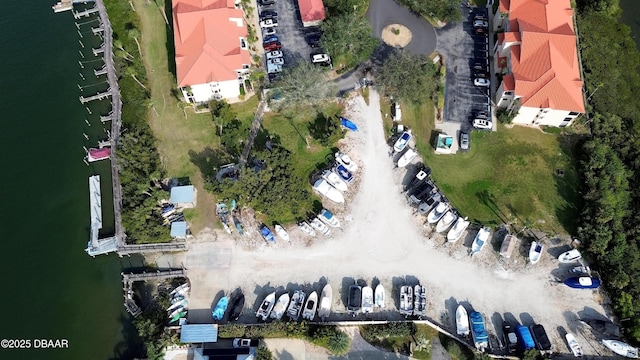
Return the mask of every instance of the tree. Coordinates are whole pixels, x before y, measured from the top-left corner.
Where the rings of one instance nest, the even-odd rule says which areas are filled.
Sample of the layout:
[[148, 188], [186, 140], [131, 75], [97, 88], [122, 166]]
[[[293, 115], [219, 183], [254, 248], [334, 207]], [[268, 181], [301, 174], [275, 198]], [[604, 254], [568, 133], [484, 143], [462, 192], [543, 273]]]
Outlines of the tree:
[[316, 107], [333, 99], [337, 92], [333, 83], [328, 81], [325, 71], [320, 67], [305, 61], [299, 61], [294, 67], [285, 69], [281, 77], [274, 85], [276, 89], [274, 92], [281, 100], [274, 102], [274, 106], [279, 110], [292, 110], [304, 106], [311, 106]]
[[324, 48], [337, 59], [339, 53], [345, 63], [345, 66], [350, 67], [370, 58], [380, 41], [372, 36], [373, 30], [366, 17], [360, 15], [356, 13], [342, 13], [344, 14], [328, 18], [321, 26], [323, 33], [320, 43], [322, 48]]
[[341, 14], [348, 13], [358, 12], [358, 10], [362, 10], [366, 9], [367, 4], [367, 0], [324, 0], [324, 6], [328, 9], [329, 17], [333, 16], [337, 16]]
[[236, 118], [236, 114], [226, 100], [211, 100], [209, 104], [209, 108], [212, 116], [212, 119], [218, 128], [219, 132], [218, 135], [222, 135], [223, 131], [224, 125]]
[[256, 353], [256, 360], [272, 360], [273, 356], [271, 352], [268, 348], [264, 346], [261, 346], [257, 348]]
[[384, 87], [386, 93], [405, 100], [415, 102], [420, 102], [427, 98], [432, 96], [437, 86], [436, 75], [436, 69], [432, 61], [428, 56], [422, 55], [415, 55], [407, 51], [401, 50], [397, 50], [384, 61], [384, 62], [376, 77], [378, 84]]
[[446, 22], [457, 21], [461, 19], [460, 4], [460, 0], [399, 0], [400, 3], [406, 6], [413, 11], [427, 17], [434, 18]]

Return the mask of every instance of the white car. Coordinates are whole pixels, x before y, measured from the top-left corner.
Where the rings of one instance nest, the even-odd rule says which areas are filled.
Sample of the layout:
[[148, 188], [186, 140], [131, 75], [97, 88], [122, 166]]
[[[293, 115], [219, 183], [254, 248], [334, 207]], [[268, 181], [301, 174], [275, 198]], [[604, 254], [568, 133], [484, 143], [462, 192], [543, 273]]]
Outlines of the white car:
[[338, 190], [332, 186], [324, 179], [320, 179], [315, 182], [313, 187], [317, 192], [326, 197], [330, 200], [339, 203], [344, 203], [345, 201], [343, 194]]
[[474, 119], [472, 123], [473, 127], [479, 129], [491, 130], [492, 128], [492, 121], [485, 119]]
[[330, 63], [331, 60], [328, 54], [322, 53], [318, 54], [312, 54], [311, 57], [311, 61], [314, 63]]
[[475, 20], [473, 23], [473, 27], [476, 28], [488, 28], [488, 22], [484, 20]]
[[392, 111], [392, 117], [394, 121], [401, 121], [402, 119], [402, 114], [400, 106], [398, 102], [396, 102], [393, 104]]
[[283, 52], [278, 50], [274, 50], [276, 51], [271, 51], [266, 53], [266, 57], [268, 60], [276, 58], [282, 58], [283, 56]]
[[474, 81], [474, 85], [480, 87], [488, 87], [490, 86], [490, 82], [488, 79], [484, 78], [475, 78]]
[[269, 67], [269, 64], [276, 65], [280, 65], [280, 66], [284, 65], [284, 59], [281, 57], [277, 58], [274, 58], [267, 60], [267, 64]]
[[274, 35], [276, 34], [276, 30], [275, 27], [266, 27], [268, 28], [263, 28], [263, 37], [268, 37], [266, 36]]
[[273, 19], [267, 19], [260, 21], [260, 23], [259, 24], [261, 28], [266, 28], [277, 27], [278, 25], [277, 20]]
[[257, 347], [259, 344], [259, 340], [239, 338], [235, 338], [233, 341], [233, 346], [234, 348], [247, 347]]

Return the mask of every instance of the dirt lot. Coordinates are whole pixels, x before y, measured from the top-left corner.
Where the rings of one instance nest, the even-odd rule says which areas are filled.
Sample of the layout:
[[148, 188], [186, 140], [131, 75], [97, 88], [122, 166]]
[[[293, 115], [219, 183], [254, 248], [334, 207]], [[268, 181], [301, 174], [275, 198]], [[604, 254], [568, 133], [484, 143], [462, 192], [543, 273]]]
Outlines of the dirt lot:
[[[239, 321], [255, 322], [255, 310], [264, 296], [278, 288], [280, 293], [302, 287], [308, 291], [320, 291], [325, 282], [332, 283], [334, 298], [331, 321], [352, 319], [345, 314], [345, 289], [356, 280], [375, 286], [380, 281], [387, 291], [386, 311], [372, 314], [365, 319], [402, 319], [396, 311], [400, 285], [420, 283], [428, 287], [428, 317], [451, 330], [455, 329], [455, 309], [459, 303], [483, 313], [489, 331], [501, 337], [502, 318], [525, 325], [543, 324], [557, 352], [568, 353], [564, 338], [565, 332], [574, 332], [587, 354], [603, 353], [600, 345], [589, 346], [581, 334], [587, 335], [576, 320], [579, 316], [592, 318], [606, 314], [599, 291], [574, 290], [556, 282], [556, 277], [566, 277], [567, 273], [553, 257], [565, 249], [567, 242], [557, 239], [545, 241], [545, 252], [540, 263], [532, 266], [526, 263], [527, 244], [522, 244], [506, 262], [499, 261], [496, 248], [501, 240], [500, 234], [494, 235], [492, 244], [472, 258], [467, 255], [476, 230], [470, 229], [465, 239], [452, 244], [446, 244], [441, 235], [433, 235], [423, 225], [424, 221], [406, 202], [402, 193], [402, 182], [411, 178], [415, 172], [407, 174], [407, 169], [395, 169], [383, 131], [378, 94], [371, 90], [369, 107], [360, 96], [350, 100], [346, 115], [359, 126], [360, 131], [349, 134], [340, 147], [359, 163], [358, 182], [342, 207], [325, 201], [325, 206], [335, 212], [342, 224], [343, 231], [334, 228], [330, 237], [306, 238], [296, 227], [288, 229], [292, 238], [292, 244], [281, 242], [268, 247], [255, 230], [241, 238], [223, 233], [207, 232], [191, 243], [189, 252], [181, 260], [189, 271], [192, 287], [189, 321], [196, 323], [210, 322], [211, 308], [222, 294], [240, 287], [247, 298], [245, 312]], [[256, 229], [245, 224], [247, 229]]]

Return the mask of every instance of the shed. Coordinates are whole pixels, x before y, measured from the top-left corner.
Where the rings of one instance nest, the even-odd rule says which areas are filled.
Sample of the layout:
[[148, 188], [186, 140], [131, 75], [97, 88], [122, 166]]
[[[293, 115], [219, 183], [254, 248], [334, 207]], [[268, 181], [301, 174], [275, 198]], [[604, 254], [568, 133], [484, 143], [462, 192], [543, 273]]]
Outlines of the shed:
[[184, 221], [175, 221], [171, 223], [171, 227], [170, 234], [172, 238], [177, 238], [182, 239], [186, 238], [187, 232], [187, 223]]
[[298, 0], [299, 10], [301, 17], [302, 22], [304, 27], [316, 26], [320, 24], [325, 18], [325, 13], [324, 6], [322, 0]]
[[181, 326], [180, 342], [185, 343], [206, 343], [217, 342], [218, 330], [218, 324], [186, 324]]
[[195, 207], [196, 203], [196, 188], [192, 185], [188, 185], [186, 186], [175, 186], [171, 188], [170, 193], [170, 202], [175, 205], [179, 207], [186, 208], [191, 208]]

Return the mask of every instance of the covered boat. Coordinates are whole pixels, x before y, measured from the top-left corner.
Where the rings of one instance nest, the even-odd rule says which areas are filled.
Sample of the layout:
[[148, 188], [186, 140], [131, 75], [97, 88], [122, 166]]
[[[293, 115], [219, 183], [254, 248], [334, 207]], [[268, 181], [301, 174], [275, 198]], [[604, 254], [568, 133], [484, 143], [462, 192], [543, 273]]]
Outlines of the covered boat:
[[290, 301], [290, 297], [288, 293], [284, 293], [279, 297], [270, 314], [271, 319], [280, 320], [286, 311]]
[[475, 347], [482, 352], [488, 347], [488, 335], [486, 331], [485, 326], [484, 320], [482, 316], [479, 312], [471, 312], [469, 315], [470, 325]]
[[482, 227], [478, 232], [472, 244], [471, 249], [471, 254], [473, 255], [480, 252], [489, 239], [490, 233], [490, 229], [487, 227]]
[[224, 296], [218, 301], [218, 302], [214, 309], [212, 313], [212, 319], [215, 320], [222, 320], [226, 311], [228, 305], [229, 299], [228, 297]]
[[449, 210], [438, 222], [435, 230], [438, 234], [444, 232], [449, 229], [458, 218], [458, 216], [454, 210]]
[[342, 192], [344, 192], [348, 191], [348, 187], [346, 182], [336, 173], [330, 170], [324, 170], [322, 173], [322, 178], [324, 179], [331, 185], [338, 190]]
[[287, 315], [291, 320], [296, 321], [298, 320], [303, 306], [306, 294], [301, 290], [295, 290], [290, 302], [289, 306], [287, 310]]
[[571, 351], [575, 357], [582, 357], [584, 353], [581, 346], [578, 342], [574, 335], [568, 332], [565, 336], [567, 343], [568, 346]]
[[422, 316], [426, 316], [427, 302], [427, 296], [426, 287], [419, 285], [415, 285], [414, 290], [414, 306], [413, 315], [420, 317]]
[[416, 175], [410, 182], [410, 183], [405, 186], [405, 190], [410, 190], [415, 188], [415, 187], [428, 180], [428, 178], [431, 172], [431, 170], [429, 167], [425, 167], [419, 171]]
[[517, 336], [512, 327], [510, 323], [506, 321], [504, 321], [502, 326], [504, 339], [507, 349], [509, 353], [513, 353], [517, 351], [517, 347], [518, 341]]
[[170, 296], [183, 295], [189, 290], [189, 286], [188, 283], [183, 283], [185, 284], [180, 285], [170, 292]]
[[346, 128], [355, 132], [356, 130], [357, 132], [358, 128], [356, 124], [349, 120], [343, 117], [341, 117], [341, 125]]
[[400, 307], [399, 312], [403, 315], [408, 316], [413, 314], [414, 303], [413, 298], [413, 288], [410, 286], [402, 286], [400, 290]]
[[171, 318], [169, 323], [172, 323], [179, 320], [180, 319], [186, 316], [187, 312], [188, 311], [184, 310], [180, 312], [172, 317]]
[[378, 309], [382, 309], [385, 308], [385, 290], [382, 284], [378, 284], [375, 289], [375, 305]]
[[638, 349], [628, 344], [621, 341], [615, 340], [610, 340], [604, 339], [606, 340], [602, 340], [603, 345], [604, 345], [615, 353], [619, 355], [624, 356], [630, 358], [638, 358]]
[[240, 293], [234, 300], [232, 304], [231, 312], [229, 316], [229, 319], [234, 321], [238, 319], [243, 311], [245, 302], [245, 298], [244, 294]]
[[302, 221], [298, 223], [298, 225], [303, 232], [308, 235], [313, 237], [316, 236], [314, 229], [305, 221]]
[[567, 278], [564, 282], [564, 284], [572, 288], [581, 289], [594, 289], [600, 287], [600, 281], [599, 279], [587, 276], [582, 276], [578, 277], [573, 277]]
[[580, 260], [582, 257], [580, 251], [576, 249], [572, 249], [561, 254], [558, 258], [558, 260], [562, 263], [571, 263]]
[[260, 318], [261, 320], [266, 321], [275, 304], [275, 299], [276, 294], [277, 293], [273, 292], [271, 294], [267, 295], [261, 304], [261, 305], [256, 313], [256, 317]]
[[340, 176], [342, 180], [344, 180], [347, 184], [352, 182], [354, 178], [352, 173], [343, 165], [342, 164], [338, 164], [334, 169], [336, 173]]
[[394, 151], [399, 153], [400, 152], [404, 150], [409, 143], [411, 139], [412, 135], [410, 130], [406, 131], [404, 131], [394, 144]]
[[358, 166], [347, 154], [340, 152], [336, 152], [335, 155], [336, 163], [341, 164], [351, 172], [355, 172], [358, 170]]
[[520, 344], [522, 352], [523, 351], [529, 350], [535, 348], [535, 344], [533, 338], [533, 337], [530, 331], [526, 326], [521, 325], [516, 328], [516, 334]]
[[337, 203], [344, 203], [344, 197], [342, 193], [338, 190], [332, 186], [324, 179], [318, 179], [314, 184], [313, 188], [321, 195], [326, 197], [330, 200]]
[[262, 236], [267, 242], [271, 243], [275, 243], [275, 238], [273, 234], [269, 228], [266, 225], [262, 224], [259, 228], [260, 232]]
[[287, 242], [290, 242], [290, 237], [288, 233], [281, 225], [277, 224], [274, 227], [276, 234], [281, 238]]
[[320, 302], [318, 310], [318, 316], [323, 322], [330, 314], [332, 302], [332, 289], [330, 285], [326, 284], [323, 288], [321, 295]]
[[340, 228], [340, 223], [338, 219], [328, 210], [323, 208], [320, 212], [318, 216], [318, 218], [324, 222], [332, 227]]
[[374, 304], [374, 297], [373, 290], [370, 286], [366, 286], [362, 288], [362, 303], [361, 305], [362, 309], [362, 313], [365, 314], [373, 312]]
[[505, 258], [510, 258], [511, 255], [518, 241], [518, 240], [515, 236], [508, 233], [507, 233], [503, 239], [500, 249], [499, 255]]
[[463, 218], [459, 217], [453, 226], [449, 231], [447, 234], [447, 241], [450, 242], [454, 242], [458, 241], [461, 237], [463, 233], [469, 225], [470, 223], [467, 219], [467, 217]]
[[313, 228], [326, 236], [330, 236], [331, 232], [327, 225], [324, 224], [321, 220], [316, 217], [317, 218], [312, 219], [311, 223], [310, 223]]
[[540, 260], [543, 248], [542, 244], [535, 241], [533, 241], [530, 248], [529, 255], [529, 260], [531, 264], [536, 264]]
[[444, 215], [449, 209], [450, 205], [446, 202], [441, 201], [435, 207], [429, 214], [427, 217], [427, 223], [432, 224], [437, 223]]
[[412, 161], [417, 157], [418, 153], [413, 149], [409, 148], [398, 160], [397, 166], [400, 167], [406, 167]]
[[111, 149], [107, 147], [103, 147], [105, 148], [89, 148], [87, 158], [88, 162], [93, 162], [109, 158], [111, 153]]
[[469, 321], [468, 315], [466, 309], [462, 305], [458, 305], [456, 312], [456, 324], [457, 334], [463, 336], [468, 336], [470, 332]]
[[304, 309], [302, 313], [302, 318], [305, 319], [312, 321], [314, 319], [318, 302], [318, 296], [316, 291], [313, 291], [308, 297], [305, 304]]
[[545, 329], [541, 324], [536, 324], [531, 327], [531, 332], [532, 332], [537, 349], [541, 351], [547, 351], [551, 350], [551, 343], [549, 339]]
[[354, 284], [349, 287], [348, 297], [347, 312], [354, 316], [361, 310], [362, 292], [362, 288], [356, 284]]

